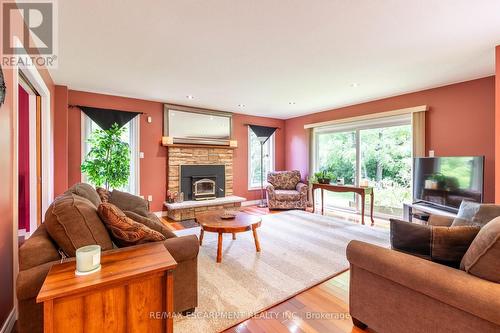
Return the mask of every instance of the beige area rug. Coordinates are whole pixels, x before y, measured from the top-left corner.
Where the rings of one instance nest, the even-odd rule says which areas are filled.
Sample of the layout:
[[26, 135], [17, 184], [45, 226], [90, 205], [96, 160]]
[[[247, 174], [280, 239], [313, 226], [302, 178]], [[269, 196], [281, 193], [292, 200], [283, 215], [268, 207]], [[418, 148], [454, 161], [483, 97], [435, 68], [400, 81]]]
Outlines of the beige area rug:
[[[203, 245], [200, 249], [198, 260], [198, 269], [199, 279], [198, 284], [199, 304], [194, 315], [189, 317], [175, 318], [174, 329], [176, 333], [219, 332], [232, 326], [271, 306], [276, 304], [348, 268], [348, 263], [345, 252], [348, 243], [355, 239], [383, 246], [389, 246], [389, 230], [366, 226], [301, 211], [289, 211], [272, 215], [263, 216], [263, 222], [258, 231], [262, 252], [256, 253], [251, 231], [237, 234], [237, 239], [233, 241], [230, 234], [224, 235], [222, 263], [216, 265], [217, 234], [205, 232]], [[199, 227], [175, 232], [179, 235], [199, 234]]]

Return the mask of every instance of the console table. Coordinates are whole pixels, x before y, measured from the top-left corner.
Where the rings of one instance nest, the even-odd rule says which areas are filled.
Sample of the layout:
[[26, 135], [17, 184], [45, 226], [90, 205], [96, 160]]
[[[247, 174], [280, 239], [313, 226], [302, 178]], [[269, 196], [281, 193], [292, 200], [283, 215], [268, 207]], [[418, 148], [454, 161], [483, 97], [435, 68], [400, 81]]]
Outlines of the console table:
[[374, 199], [374, 192], [372, 187], [364, 187], [348, 185], [322, 184], [318, 183], [312, 183], [312, 194], [313, 214], [315, 210], [315, 193], [314, 195], [316, 189], [321, 189], [321, 214], [324, 214], [324, 191], [341, 192], [348, 192], [357, 193], [361, 198], [361, 221], [364, 226], [365, 204], [365, 199], [366, 195], [370, 195], [370, 214], [371, 224], [373, 227], [374, 221], [373, 215]]
[[37, 297], [37, 303], [43, 302], [44, 310], [44, 333], [87, 332], [111, 332], [115, 333], [136, 332], [173, 332], [173, 320], [171, 314], [173, 310], [173, 280], [172, 271], [177, 264], [162, 242], [147, 244], [107, 251], [101, 257], [101, 270], [86, 276], [75, 276], [75, 260], [52, 266]]

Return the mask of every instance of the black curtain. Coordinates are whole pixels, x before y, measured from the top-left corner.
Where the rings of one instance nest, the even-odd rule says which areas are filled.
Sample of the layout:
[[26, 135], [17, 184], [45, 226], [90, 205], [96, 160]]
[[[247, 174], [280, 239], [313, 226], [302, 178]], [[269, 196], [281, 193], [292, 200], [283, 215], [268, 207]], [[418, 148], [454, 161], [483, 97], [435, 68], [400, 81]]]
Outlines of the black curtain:
[[277, 129], [276, 127], [271, 127], [255, 125], [248, 125], [254, 133], [258, 138], [265, 138], [264, 143], [268, 140]]
[[104, 130], [110, 129], [114, 123], [118, 124], [119, 128], [122, 127], [142, 112], [131, 112], [109, 109], [96, 108], [92, 107], [82, 106], [77, 106], [100, 127]]

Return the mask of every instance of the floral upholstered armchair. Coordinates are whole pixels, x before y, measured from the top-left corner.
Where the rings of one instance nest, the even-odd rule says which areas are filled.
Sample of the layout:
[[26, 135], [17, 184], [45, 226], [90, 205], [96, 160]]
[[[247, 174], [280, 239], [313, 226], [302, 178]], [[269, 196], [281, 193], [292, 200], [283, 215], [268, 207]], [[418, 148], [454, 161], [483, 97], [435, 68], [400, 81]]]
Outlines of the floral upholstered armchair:
[[308, 201], [307, 199], [308, 193], [308, 186], [301, 182], [301, 176], [299, 171], [296, 170], [292, 171], [277, 171], [268, 173], [267, 180], [269, 184], [266, 188], [268, 205], [269, 209], [306, 209]]

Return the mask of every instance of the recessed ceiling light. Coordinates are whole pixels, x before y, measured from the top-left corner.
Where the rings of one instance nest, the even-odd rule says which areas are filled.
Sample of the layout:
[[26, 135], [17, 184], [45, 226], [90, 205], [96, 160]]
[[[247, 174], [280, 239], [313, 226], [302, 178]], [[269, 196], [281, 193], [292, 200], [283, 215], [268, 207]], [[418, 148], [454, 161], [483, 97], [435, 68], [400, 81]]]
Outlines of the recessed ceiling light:
[[359, 86], [359, 83], [354, 82], [350, 84], [350, 88], [351, 87], [355, 88]]
[[189, 99], [194, 99], [194, 96], [190, 95], [187, 95], [186, 98]]
[[290, 102], [287, 104], [291, 105], [295, 105], [297, 103], [295, 102]]
[[242, 108], [245, 107], [245, 104], [238, 104], [238, 107]]

